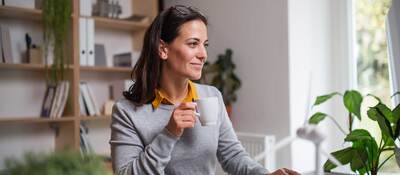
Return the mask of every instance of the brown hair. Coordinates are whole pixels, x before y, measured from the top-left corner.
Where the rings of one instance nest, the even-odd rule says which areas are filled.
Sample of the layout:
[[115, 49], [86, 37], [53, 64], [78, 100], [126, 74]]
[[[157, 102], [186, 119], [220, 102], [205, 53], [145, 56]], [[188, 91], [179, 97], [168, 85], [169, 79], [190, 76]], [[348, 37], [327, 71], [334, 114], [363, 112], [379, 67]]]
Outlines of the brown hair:
[[149, 103], [155, 98], [155, 90], [159, 85], [161, 74], [162, 60], [159, 55], [158, 50], [161, 40], [167, 43], [171, 43], [179, 34], [180, 28], [185, 22], [196, 20], [201, 20], [206, 26], [208, 23], [207, 18], [200, 12], [194, 8], [180, 5], [173, 6], [161, 12], [154, 20], [145, 33], [143, 45], [141, 54], [131, 73], [131, 78], [135, 83], [130, 87], [128, 91], [124, 91], [123, 94], [125, 98], [131, 101], [138, 106]]

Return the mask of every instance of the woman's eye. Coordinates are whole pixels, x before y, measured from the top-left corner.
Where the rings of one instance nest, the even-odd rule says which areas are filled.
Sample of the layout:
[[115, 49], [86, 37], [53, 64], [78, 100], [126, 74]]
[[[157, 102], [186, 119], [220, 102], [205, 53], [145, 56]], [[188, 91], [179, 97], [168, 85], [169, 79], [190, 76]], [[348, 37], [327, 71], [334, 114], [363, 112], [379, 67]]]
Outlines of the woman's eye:
[[205, 43], [204, 46], [206, 48], [208, 48], [209, 44], [207, 43]]
[[188, 44], [190, 48], [191, 47], [193, 48], [198, 45], [196, 42], [192, 42], [194, 43], [190, 43]]

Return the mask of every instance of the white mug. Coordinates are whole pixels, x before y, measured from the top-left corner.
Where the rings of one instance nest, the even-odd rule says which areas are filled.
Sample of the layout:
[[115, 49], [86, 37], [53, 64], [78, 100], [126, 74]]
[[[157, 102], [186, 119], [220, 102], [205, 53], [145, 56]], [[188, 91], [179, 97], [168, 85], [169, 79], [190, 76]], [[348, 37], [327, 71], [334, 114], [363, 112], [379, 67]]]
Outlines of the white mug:
[[203, 98], [196, 100], [197, 105], [197, 109], [198, 113], [196, 112], [195, 111], [196, 116], [198, 116], [202, 126], [204, 126], [215, 125], [217, 122], [219, 109], [218, 98], [216, 97], [206, 97], [204, 98]]

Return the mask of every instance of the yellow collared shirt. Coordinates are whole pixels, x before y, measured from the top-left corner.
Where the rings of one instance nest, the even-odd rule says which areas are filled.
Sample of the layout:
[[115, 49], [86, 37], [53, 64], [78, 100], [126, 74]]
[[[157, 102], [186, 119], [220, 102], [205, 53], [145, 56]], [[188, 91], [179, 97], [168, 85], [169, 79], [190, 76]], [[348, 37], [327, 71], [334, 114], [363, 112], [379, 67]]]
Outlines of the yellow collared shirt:
[[[156, 89], [155, 92], [155, 98], [152, 102], [153, 109], [157, 109], [160, 105], [161, 104], [174, 104], [158, 89]], [[188, 84], [188, 92], [186, 96], [183, 101], [184, 102], [190, 102], [194, 101], [198, 99], [198, 96], [195, 84], [191, 81], [189, 79]]]

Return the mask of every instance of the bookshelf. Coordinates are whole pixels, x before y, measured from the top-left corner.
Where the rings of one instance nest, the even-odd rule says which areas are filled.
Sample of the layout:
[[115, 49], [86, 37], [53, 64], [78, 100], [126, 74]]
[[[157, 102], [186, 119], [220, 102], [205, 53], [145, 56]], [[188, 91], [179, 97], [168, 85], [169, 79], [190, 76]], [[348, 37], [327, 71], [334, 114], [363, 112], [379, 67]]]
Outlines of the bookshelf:
[[[71, 41], [67, 41], [69, 64], [65, 72], [65, 78], [70, 84], [70, 88], [67, 105], [61, 118], [41, 118], [37, 112], [40, 109], [28, 111], [27, 114], [21, 115], [0, 111], [0, 128], [11, 125], [15, 128], [21, 127], [41, 125], [49, 127], [54, 134], [54, 151], [60, 151], [67, 147], [72, 148], [78, 151], [80, 148], [79, 128], [81, 123], [107, 123], [99, 126], [100, 127], [110, 126], [111, 116], [80, 116], [80, 109], [79, 100], [80, 90], [79, 85], [81, 81], [89, 81], [94, 82], [99, 81], [97, 77], [108, 77], [108, 80], [100, 80], [106, 83], [110, 79], [130, 79], [131, 68], [98, 66], [80, 66], [79, 53], [79, 0], [72, 0], [73, 11], [71, 15]], [[131, 51], [139, 52], [142, 46], [142, 42], [145, 31], [158, 12], [158, 0], [130, 0], [133, 12], [146, 15], [150, 19], [143, 22], [137, 22], [99, 17], [92, 17], [95, 22], [95, 30], [108, 30], [107, 37], [113, 37], [113, 32], [121, 32], [129, 36], [132, 43]], [[19, 63], [11, 64], [0, 63], [0, 88], [13, 89], [13, 87], [7, 87], [10, 80], [16, 84], [15, 87], [23, 83], [30, 76], [39, 76], [40, 81], [36, 87], [31, 88], [43, 93], [45, 92], [45, 73], [46, 69], [44, 65], [36, 64]], [[14, 20], [23, 23], [41, 23], [41, 10], [6, 6], [0, 6], [0, 19], [10, 20]], [[44, 96], [40, 95], [35, 96], [34, 95], [26, 97], [33, 101], [37, 102], [36, 106], [41, 106]], [[18, 104], [24, 98], [16, 98], [14, 104]], [[23, 78], [14, 79], [16, 73]], [[2, 91], [0, 95], [5, 97], [7, 92]], [[22, 140], [18, 143], [28, 144]], [[100, 144], [108, 145], [108, 141]], [[34, 137], [36, 133], [29, 133]], [[0, 108], [1, 111], [7, 108]], [[108, 132], [107, 137], [110, 137]], [[1, 160], [5, 157], [0, 157]]]

